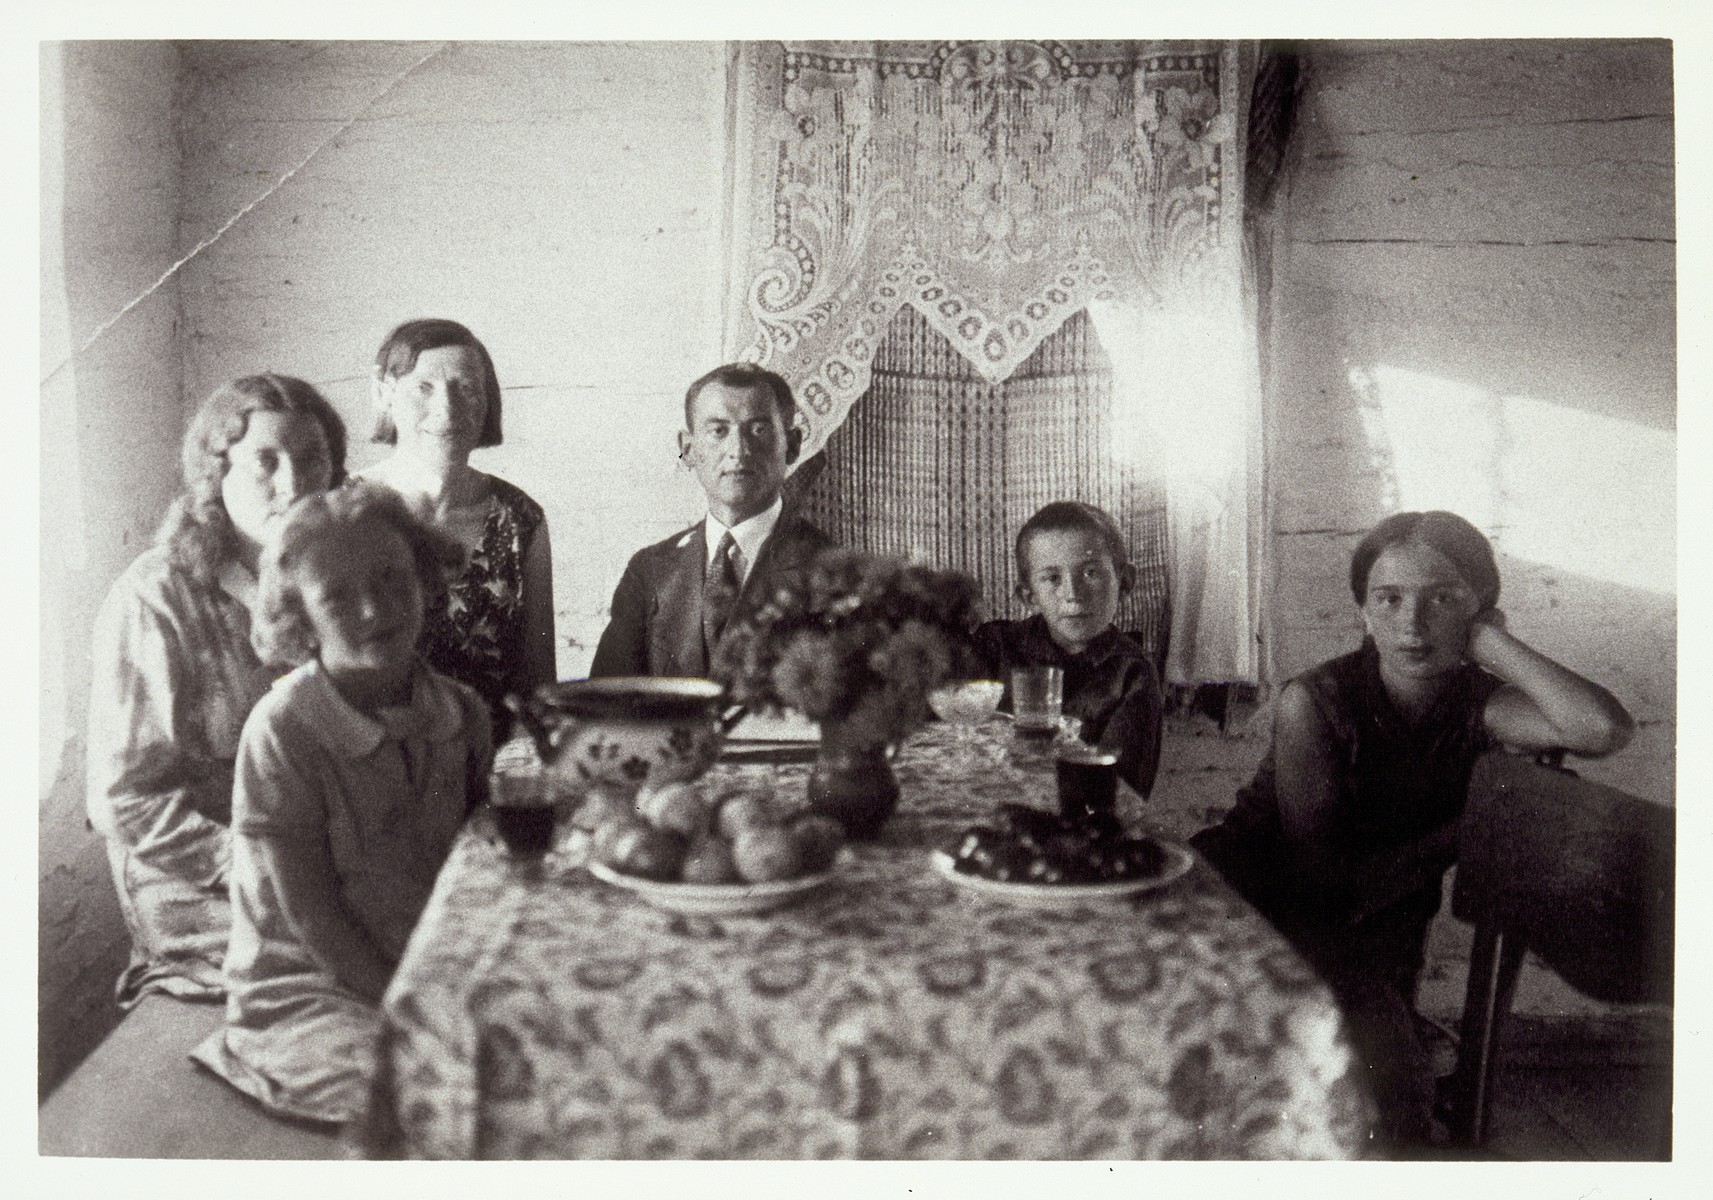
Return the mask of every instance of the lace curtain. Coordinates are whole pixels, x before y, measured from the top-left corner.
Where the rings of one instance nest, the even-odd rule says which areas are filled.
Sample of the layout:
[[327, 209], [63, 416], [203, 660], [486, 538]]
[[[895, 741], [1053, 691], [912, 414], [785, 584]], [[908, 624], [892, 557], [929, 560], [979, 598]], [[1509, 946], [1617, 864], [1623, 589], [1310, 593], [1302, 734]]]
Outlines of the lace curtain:
[[[986, 385], [1006, 381], [1070, 316], [1086, 311], [1112, 363], [1111, 432], [1085, 473], [1142, 473], [1166, 489], [1172, 633], [1164, 674], [1179, 682], [1255, 678], [1254, 581], [1256, 378], [1254, 333], [1242, 275], [1243, 135], [1251, 55], [1231, 42], [748, 42], [738, 48], [732, 80], [732, 265], [726, 311], [729, 353], [779, 369], [797, 389], [807, 427], [806, 456], [821, 448], [872, 384], [879, 349], [900, 309], [908, 305]], [[1043, 460], [1080, 461], [1095, 450], [1070, 440], [1039, 447]], [[1024, 490], [1052, 486], [1050, 474], [1014, 479]], [[1013, 514], [969, 511], [964, 520], [1015, 520]]]
[[1113, 455], [1112, 374], [1085, 314], [1074, 314], [1004, 381], [990, 384], [917, 312], [907, 306], [896, 315], [873, 360], [870, 389], [828, 441], [821, 458], [800, 471], [794, 495], [810, 519], [842, 543], [874, 552], [919, 558], [967, 572], [982, 583], [985, 613], [1013, 619], [1027, 614], [1011, 593], [1017, 577], [1013, 554], [1014, 533], [1032, 513], [1053, 499], [1081, 499], [1111, 512], [1125, 534], [1138, 585], [1121, 603], [1116, 623], [1137, 637], [1159, 663], [1165, 650], [1168, 617], [1165, 496], [1157, 485]]

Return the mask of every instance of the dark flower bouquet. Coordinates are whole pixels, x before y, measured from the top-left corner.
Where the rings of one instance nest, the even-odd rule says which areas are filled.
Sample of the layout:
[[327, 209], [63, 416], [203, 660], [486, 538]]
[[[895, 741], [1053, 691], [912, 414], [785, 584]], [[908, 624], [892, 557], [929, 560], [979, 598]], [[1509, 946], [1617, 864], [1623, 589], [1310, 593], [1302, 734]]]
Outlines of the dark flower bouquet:
[[981, 666], [969, 638], [977, 617], [978, 586], [969, 576], [848, 550], [830, 550], [802, 569], [778, 577], [771, 597], [732, 623], [716, 652], [712, 675], [729, 687], [735, 701], [761, 710], [794, 709], [828, 727], [838, 724], [850, 745], [896, 744], [928, 720], [928, 693], [948, 680], [978, 674]]

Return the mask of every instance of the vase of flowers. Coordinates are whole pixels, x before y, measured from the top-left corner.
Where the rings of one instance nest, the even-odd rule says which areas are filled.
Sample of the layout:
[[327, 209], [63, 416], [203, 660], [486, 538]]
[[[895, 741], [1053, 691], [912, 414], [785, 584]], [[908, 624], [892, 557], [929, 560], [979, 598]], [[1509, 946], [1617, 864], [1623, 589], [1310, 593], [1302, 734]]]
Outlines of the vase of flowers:
[[896, 809], [901, 792], [891, 766], [891, 747], [857, 740], [840, 721], [825, 724], [807, 788], [808, 811], [838, 820], [850, 841], [873, 840]]
[[732, 623], [716, 652], [712, 671], [738, 702], [759, 710], [795, 709], [821, 724], [821, 742], [807, 792], [810, 809], [838, 820], [853, 839], [873, 838], [894, 810], [900, 794], [890, 763], [894, 747], [929, 718], [928, 694], [949, 679], [975, 674], [977, 661], [969, 636], [977, 615], [978, 586], [968, 576], [850, 550], [830, 550], [801, 569], [776, 578], [771, 596]]

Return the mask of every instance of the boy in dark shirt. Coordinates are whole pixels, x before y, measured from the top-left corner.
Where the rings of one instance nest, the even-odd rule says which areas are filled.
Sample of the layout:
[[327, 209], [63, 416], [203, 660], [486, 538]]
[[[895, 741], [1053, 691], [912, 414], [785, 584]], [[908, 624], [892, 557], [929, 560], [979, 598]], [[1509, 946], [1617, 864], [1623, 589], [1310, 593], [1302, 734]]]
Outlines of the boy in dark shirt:
[[1119, 600], [1134, 584], [1134, 569], [1128, 560], [1123, 538], [1112, 518], [1099, 508], [1079, 502], [1061, 501], [1046, 505], [1022, 525], [1016, 540], [1017, 598], [1037, 611], [1022, 621], [990, 621], [976, 629], [975, 644], [999, 678], [1005, 679], [1013, 668], [1034, 665], [1058, 666], [1064, 670], [1063, 712], [1082, 721], [1082, 738], [1118, 755], [1120, 776], [1145, 797], [1151, 789], [1158, 767], [1162, 717], [1161, 689], [1155, 667], [1142, 647], [1113, 625]]

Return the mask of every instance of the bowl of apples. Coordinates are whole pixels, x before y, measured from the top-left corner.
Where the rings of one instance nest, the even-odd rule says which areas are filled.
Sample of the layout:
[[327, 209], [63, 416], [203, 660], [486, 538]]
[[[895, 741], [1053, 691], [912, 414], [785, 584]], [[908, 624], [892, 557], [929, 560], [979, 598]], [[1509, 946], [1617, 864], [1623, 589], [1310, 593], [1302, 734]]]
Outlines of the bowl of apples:
[[831, 881], [844, 850], [844, 834], [838, 823], [826, 817], [782, 811], [765, 793], [715, 788], [699, 781], [670, 783], [640, 791], [634, 803], [608, 793], [592, 792], [572, 815], [573, 836], [587, 836], [588, 870], [604, 882], [633, 892], [649, 904], [667, 911], [705, 915], [743, 915], [769, 912], [804, 899]]

